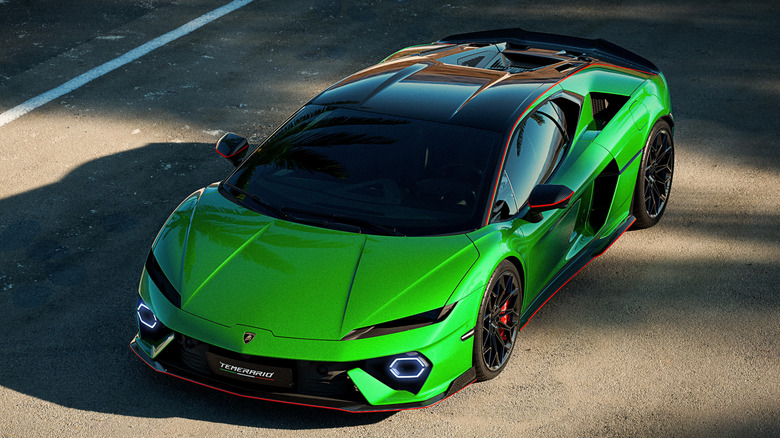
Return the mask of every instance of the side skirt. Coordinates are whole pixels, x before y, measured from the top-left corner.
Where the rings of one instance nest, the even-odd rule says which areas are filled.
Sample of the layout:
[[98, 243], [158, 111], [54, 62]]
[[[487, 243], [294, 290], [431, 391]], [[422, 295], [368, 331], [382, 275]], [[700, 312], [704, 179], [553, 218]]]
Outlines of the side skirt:
[[594, 259], [604, 253], [615, 241], [619, 239], [628, 228], [633, 224], [636, 218], [630, 214], [627, 219], [614, 231], [609, 235], [605, 237], [599, 237], [595, 239], [564, 267], [538, 294], [521, 316], [520, 321], [520, 331], [524, 328], [533, 316], [572, 278]]

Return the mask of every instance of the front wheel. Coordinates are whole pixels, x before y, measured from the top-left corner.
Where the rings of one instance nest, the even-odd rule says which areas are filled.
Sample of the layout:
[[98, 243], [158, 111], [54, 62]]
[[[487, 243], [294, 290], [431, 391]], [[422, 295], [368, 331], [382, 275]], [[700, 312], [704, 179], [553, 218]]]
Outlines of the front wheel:
[[648, 228], [658, 223], [666, 208], [670, 194], [674, 167], [674, 146], [670, 125], [665, 121], [659, 120], [652, 129], [645, 146], [640, 166], [640, 170], [635, 188], [632, 210], [633, 214], [637, 219], [632, 228], [637, 229]]
[[492, 275], [484, 294], [478, 315], [474, 338], [473, 362], [478, 380], [482, 381], [491, 379], [499, 375], [506, 365], [513, 351], [519, 329], [520, 313], [522, 301], [522, 280], [515, 266], [510, 262], [506, 260], [501, 262]]

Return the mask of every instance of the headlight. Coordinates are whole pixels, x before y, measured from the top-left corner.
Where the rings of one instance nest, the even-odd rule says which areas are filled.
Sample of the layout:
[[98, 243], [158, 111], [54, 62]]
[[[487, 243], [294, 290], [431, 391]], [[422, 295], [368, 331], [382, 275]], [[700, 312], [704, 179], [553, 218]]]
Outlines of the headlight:
[[171, 331], [161, 323], [148, 305], [139, 297], [136, 307], [136, 313], [140, 336], [144, 339], [151, 341], [159, 339]]
[[449, 315], [456, 303], [453, 303], [443, 307], [411, 316], [371, 326], [361, 328], [353, 330], [343, 337], [342, 341], [367, 338], [395, 333], [422, 327], [437, 323], [442, 321]]
[[395, 378], [402, 379], [417, 379], [426, 371], [429, 366], [427, 362], [420, 356], [415, 356], [411, 357], [396, 357], [391, 363], [388, 368], [391, 373]]
[[365, 366], [365, 371], [369, 374], [389, 387], [398, 390], [405, 390], [417, 394], [421, 389], [432, 369], [432, 365], [426, 357], [418, 352], [410, 352], [402, 354], [367, 360]]
[[139, 303], [137, 309], [137, 314], [139, 323], [145, 326], [150, 330], [154, 329], [160, 324], [153, 312], [152, 312], [144, 302], [139, 299]]

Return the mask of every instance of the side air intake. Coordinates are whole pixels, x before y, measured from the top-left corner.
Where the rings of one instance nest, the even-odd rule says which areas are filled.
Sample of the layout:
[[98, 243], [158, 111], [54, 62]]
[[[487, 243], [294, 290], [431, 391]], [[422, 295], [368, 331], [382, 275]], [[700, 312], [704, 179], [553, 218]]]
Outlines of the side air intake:
[[590, 93], [591, 98], [593, 118], [596, 125], [596, 130], [602, 130], [629, 99], [629, 97], [615, 94], [603, 93]]
[[598, 231], [605, 224], [614, 196], [619, 175], [619, 171], [616, 163], [613, 159], [604, 170], [594, 181], [593, 196], [589, 218], [589, 224], [594, 231]]

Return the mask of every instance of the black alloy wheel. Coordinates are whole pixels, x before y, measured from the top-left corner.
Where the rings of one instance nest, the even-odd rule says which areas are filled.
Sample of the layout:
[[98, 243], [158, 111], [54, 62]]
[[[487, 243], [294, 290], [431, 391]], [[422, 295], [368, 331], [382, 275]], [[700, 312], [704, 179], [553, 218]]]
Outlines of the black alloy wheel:
[[645, 146], [635, 190], [632, 208], [632, 212], [637, 219], [632, 228], [641, 229], [653, 226], [659, 221], [665, 211], [670, 195], [674, 166], [674, 144], [671, 129], [666, 121], [659, 120], [652, 129]]
[[497, 268], [492, 275], [482, 299], [475, 330], [473, 360], [478, 380], [482, 381], [491, 379], [499, 375], [506, 365], [514, 349], [519, 328], [521, 306], [522, 302], [522, 280], [515, 266], [505, 259]]

